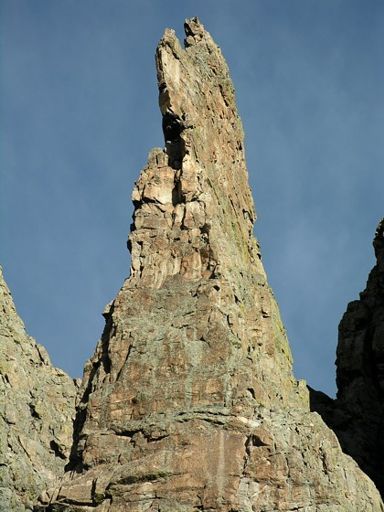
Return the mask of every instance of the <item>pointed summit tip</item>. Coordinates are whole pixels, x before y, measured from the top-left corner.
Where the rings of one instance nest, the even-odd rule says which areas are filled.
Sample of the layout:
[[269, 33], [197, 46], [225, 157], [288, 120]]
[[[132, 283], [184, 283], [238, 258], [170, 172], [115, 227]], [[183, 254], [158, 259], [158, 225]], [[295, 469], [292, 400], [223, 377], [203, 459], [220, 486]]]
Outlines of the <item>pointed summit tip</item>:
[[[185, 37], [184, 42], [184, 47], [187, 48], [195, 45], [200, 42], [207, 37], [210, 38], [210, 36], [201, 22], [198, 17], [193, 17], [185, 19], [184, 26]], [[160, 41], [159, 46], [168, 43], [171, 47], [175, 45], [180, 46], [175, 30], [171, 28], [166, 28], [164, 32], [163, 36]]]
[[186, 48], [195, 44], [202, 40], [206, 32], [204, 25], [200, 21], [198, 17], [193, 17], [191, 18], [187, 18], [184, 23], [184, 29], [186, 37], [184, 41], [184, 44]]

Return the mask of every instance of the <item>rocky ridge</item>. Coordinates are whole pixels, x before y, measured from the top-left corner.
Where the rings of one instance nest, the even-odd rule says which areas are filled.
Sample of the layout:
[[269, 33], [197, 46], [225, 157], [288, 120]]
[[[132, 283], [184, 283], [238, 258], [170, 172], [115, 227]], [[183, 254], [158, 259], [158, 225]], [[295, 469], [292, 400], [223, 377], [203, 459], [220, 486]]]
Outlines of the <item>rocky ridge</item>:
[[31, 509], [40, 493], [59, 475], [63, 474], [65, 465], [68, 461], [72, 439], [72, 423], [75, 413], [75, 399], [77, 390], [73, 381], [62, 371], [52, 366], [46, 350], [27, 334], [23, 323], [17, 313], [11, 296], [0, 267], [0, 512], [23, 512]]
[[35, 511], [160, 512], [220, 511], [225, 512], [278, 511], [329, 512], [384, 511], [383, 503], [374, 485], [351, 458], [342, 453], [336, 437], [316, 413], [310, 413], [306, 385], [293, 379], [288, 341], [262, 265], [258, 245], [253, 235], [255, 213], [247, 177], [243, 146], [243, 131], [236, 109], [233, 86], [222, 54], [200, 22], [195, 18], [185, 21], [186, 40], [183, 49], [173, 31], [167, 29], [157, 49], [156, 61], [166, 149], [153, 149], [133, 191], [134, 215], [129, 244], [132, 256], [131, 274], [114, 301], [105, 310], [106, 326], [95, 353], [86, 366], [75, 424], [75, 435], [68, 472], [60, 484], [44, 495]]
[[376, 259], [376, 263], [369, 276], [366, 288], [360, 295], [360, 299], [350, 302], [339, 326], [339, 338], [337, 350], [337, 400], [332, 400], [324, 394], [311, 390], [311, 408], [318, 412], [337, 435], [343, 450], [354, 458], [365, 473], [371, 477], [383, 495], [384, 491], [384, 441], [382, 436], [384, 420], [384, 255], [384, 219], [382, 219], [377, 228], [373, 242]]

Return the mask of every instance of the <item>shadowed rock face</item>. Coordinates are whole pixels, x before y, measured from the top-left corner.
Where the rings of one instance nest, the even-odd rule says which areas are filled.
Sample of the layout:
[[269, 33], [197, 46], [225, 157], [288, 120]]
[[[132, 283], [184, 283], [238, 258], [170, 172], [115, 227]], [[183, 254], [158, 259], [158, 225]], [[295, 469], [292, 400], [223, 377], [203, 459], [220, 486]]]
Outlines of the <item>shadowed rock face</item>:
[[7, 286], [4, 281], [0, 266], [0, 511], [22, 512], [31, 509], [32, 503], [36, 501], [38, 496], [56, 477], [64, 473], [64, 466], [68, 459], [72, 442], [72, 423], [75, 413], [75, 402], [76, 388], [72, 380], [62, 371], [52, 367], [45, 349], [28, 336], [22, 322], [17, 313]]
[[373, 244], [377, 261], [369, 276], [366, 288], [360, 295], [360, 299], [350, 303], [339, 325], [339, 338], [337, 350], [337, 379], [338, 393], [335, 401], [318, 392], [312, 392], [311, 397], [312, 409], [318, 411], [330, 427], [335, 431], [344, 450], [358, 462], [360, 466], [374, 481], [382, 494], [384, 490], [384, 441], [383, 437], [384, 421], [384, 258], [384, 218], [379, 224], [375, 234]]
[[47, 493], [35, 510], [116, 512], [269, 511], [383, 511], [376, 488], [351, 459], [343, 455], [334, 434], [326, 428], [318, 415], [310, 413], [305, 385], [293, 379], [289, 346], [271, 290], [268, 285], [253, 231], [255, 215], [244, 158], [242, 126], [236, 110], [233, 88], [222, 53], [196, 18], [185, 23], [186, 41], [183, 49], [172, 30], [167, 29], [157, 49], [156, 62], [166, 149], [154, 149], [135, 186], [132, 196], [135, 208], [129, 244], [132, 256], [131, 274], [114, 301], [105, 309], [106, 327], [94, 355], [86, 366], [75, 428], [75, 440], [67, 475], [58, 487]]

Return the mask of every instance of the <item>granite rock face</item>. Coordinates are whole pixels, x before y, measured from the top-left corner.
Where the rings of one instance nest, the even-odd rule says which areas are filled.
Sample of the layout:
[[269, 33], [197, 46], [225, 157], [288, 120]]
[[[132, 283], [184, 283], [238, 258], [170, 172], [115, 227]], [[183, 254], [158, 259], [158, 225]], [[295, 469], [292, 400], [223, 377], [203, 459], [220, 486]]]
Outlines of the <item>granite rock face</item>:
[[62, 371], [53, 367], [44, 348], [27, 335], [23, 324], [16, 311], [12, 298], [3, 278], [0, 266], [0, 511], [22, 512], [30, 509], [45, 486], [52, 485], [53, 480], [64, 472], [64, 466], [68, 459], [72, 442], [72, 422], [75, 412], [76, 387], [72, 380]]
[[267, 282], [253, 228], [255, 213], [247, 176], [243, 146], [243, 132], [236, 108], [233, 88], [222, 53], [196, 18], [185, 21], [186, 42], [183, 49], [172, 30], [166, 30], [155, 54], [166, 148], [153, 150], [135, 186], [132, 196], [135, 208], [129, 246], [132, 256], [131, 274], [114, 301], [105, 309], [106, 327], [94, 355], [86, 366], [76, 420], [71, 460], [64, 480], [44, 495], [35, 511], [156, 512], [220, 511], [225, 512], [278, 511], [329, 512], [384, 511], [378, 491], [352, 459], [342, 453], [336, 437], [316, 413], [310, 413], [306, 386], [292, 377], [290, 349], [277, 306]]
[[335, 401], [318, 392], [312, 392], [311, 396], [312, 408], [320, 413], [337, 435], [344, 451], [352, 456], [367, 475], [373, 479], [382, 494], [384, 493], [384, 441], [383, 437], [384, 417], [384, 218], [379, 224], [375, 234], [373, 244], [377, 261], [369, 276], [366, 288], [360, 295], [360, 299], [350, 303], [339, 325], [339, 338], [337, 352], [337, 381], [338, 393]]

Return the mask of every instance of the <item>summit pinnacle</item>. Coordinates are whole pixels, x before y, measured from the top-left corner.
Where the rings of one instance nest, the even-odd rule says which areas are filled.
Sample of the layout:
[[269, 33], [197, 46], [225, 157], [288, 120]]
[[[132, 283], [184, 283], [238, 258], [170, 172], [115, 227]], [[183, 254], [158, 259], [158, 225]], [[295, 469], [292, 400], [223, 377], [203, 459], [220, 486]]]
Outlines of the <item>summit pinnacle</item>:
[[132, 255], [131, 273], [114, 301], [105, 310], [106, 325], [94, 355], [86, 367], [75, 424], [74, 443], [67, 474], [57, 487], [46, 493], [36, 510], [104, 512], [291, 511], [322, 512], [383, 510], [377, 489], [350, 458], [343, 455], [336, 438], [317, 415], [309, 412], [307, 387], [294, 379], [291, 369], [292, 360], [287, 337], [261, 262], [259, 246], [253, 234], [255, 212], [245, 163], [243, 129], [236, 107], [234, 90], [223, 55], [197, 18], [186, 20], [184, 48], [172, 30], [167, 29], [158, 46], [156, 56], [160, 106], [166, 148], [153, 150], [133, 189], [134, 216], [128, 244]]

